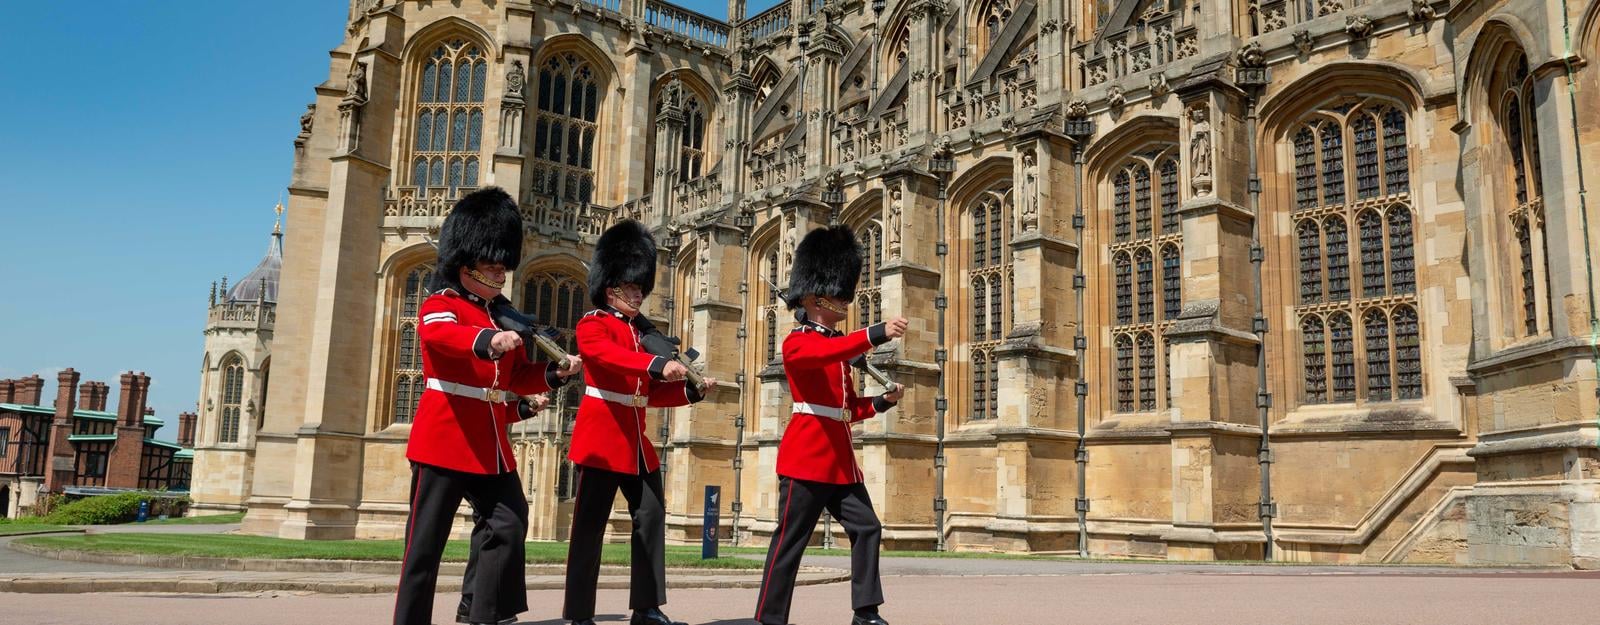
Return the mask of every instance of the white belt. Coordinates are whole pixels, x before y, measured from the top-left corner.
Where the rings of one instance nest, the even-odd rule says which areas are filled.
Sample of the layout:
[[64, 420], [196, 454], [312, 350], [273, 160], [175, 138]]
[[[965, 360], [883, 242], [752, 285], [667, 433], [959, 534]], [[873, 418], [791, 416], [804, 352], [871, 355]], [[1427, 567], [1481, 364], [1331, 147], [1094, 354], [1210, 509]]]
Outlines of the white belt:
[[637, 395], [608, 391], [591, 386], [585, 388], [585, 395], [591, 397], [614, 403], [637, 408], [642, 408], [647, 406], [648, 397], [644, 395]]
[[841, 421], [848, 421], [849, 417], [843, 408], [834, 407], [803, 402], [794, 402], [792, 406], [792, 412], [797, 413], [809, 414]]
[[479, 387], [455, 383], [434, 378], [428, 378], [426, 382], [426, 388], [453, 395], [497, 403], [509, 403], [518, 396], [507, 390]]

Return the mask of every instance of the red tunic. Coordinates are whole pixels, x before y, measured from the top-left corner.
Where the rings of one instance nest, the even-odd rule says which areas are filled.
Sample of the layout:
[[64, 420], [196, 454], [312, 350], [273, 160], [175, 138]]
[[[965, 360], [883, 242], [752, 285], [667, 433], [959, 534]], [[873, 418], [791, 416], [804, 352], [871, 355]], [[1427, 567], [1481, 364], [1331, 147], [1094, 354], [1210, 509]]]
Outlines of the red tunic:
[[879, 397], [858, 398], [847, 361], [889, 340], [883, 323], [845, 334], [813, 322], [806, 322], [796, 327], [783, 342], [782, 361], [794, 402], [807, 404], [823, 411], [838, 409], [849, 421], [795, 410], [780, 443], [776, 467], [779, 476], [836, 484], [858, 483], [864, 479], [854, 457], [851, 424], [888, 410], [894, 404]]
[[[646, 407], [672, 407], [686, 405], [703, 399], [698, 392], [683, 381], [667, 382], [661, 377], [668, 360], [648, 353], [640, 345], [640, 331], [620, 312], [607, 308], [591, 311], [580, 320], [576, 328], [578, 350], [584, 361], [583, 371], [586, 393], [579, 406], [570, 445], [569, 460], [578, 465], [634, 475], [656, 471], [660, 460], [646, 432]], [[593, 396], [596, 390], [630, 398], [626, 404]]]
[[507, 434], [508, 425], [520, 420], [517, 395], [532, 395], [545, 392], [566, 382], [555, 373], [559, 363], [527, 363], [522, 347], [497, 357], [491, 353], [490, 340], [498, 330], [488, 312], [488, 301], [471, 294], [462, 295], [450, 288], [429, 296], [421, 305], [417, 333], [421, 343], [424, 376], [429, 379], [466, 386], [510, 391], [503, 401], [493, 402], [429, 388], [423, 392], [413, 423], [406, 456], [412, 461], [452, 470], [481, 474], [512, 472], [515, 465]]

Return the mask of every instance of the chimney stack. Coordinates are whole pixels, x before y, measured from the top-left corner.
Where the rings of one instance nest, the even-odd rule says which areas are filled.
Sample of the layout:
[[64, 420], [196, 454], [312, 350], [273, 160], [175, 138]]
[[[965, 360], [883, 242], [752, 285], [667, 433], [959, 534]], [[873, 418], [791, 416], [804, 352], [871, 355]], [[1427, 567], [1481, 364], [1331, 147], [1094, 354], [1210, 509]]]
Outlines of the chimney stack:
[[181, 446], [186, 447], [193, 447], [195, 443], [195, 426], [197, 422], [197, 415], [193, 412], [185, 412], [179, 414], [179, 427], [177, 439], [177, 443]]
[[121, 425], [134, 426], [142, 424], [146, 406], [150, 378], [143, 374], [129, 371], [122, 374], [120, 378], [121, 393], [116, 414]]
[[17, 381], [14, 399], [14, 403], [33, 406], [41, 405], [43, 383], [43, 379], [35, 374]]
[[73, 430], [73, 420], [76, 407], [76, 388], [81, 375], [70, 367], [58, 373], [58, 395], [55, 402], [55, 413], [48, 435], [48, 455], [51, 463], [45, 468], [45, 491], [51, 493], [60, 492], [64, 487], [72, 484], [76, 474], [76, 450], [68, 440]]
[[0, 380], [0, 403], [14, 403], [16, 384], [14, 380], [6, 379], [8, 380]]
[[83, 410], [102, 411], [106, 410], [109, 393], [109, 386], [102, 382], [88, 381], [80, 385], [79, 392], [78, 408]]
[[58, 372], [58, 393], [55, 402], [55, 419], [59, 421], [65, 421], [70, 424], [77, 405], [75, 399], [78, 390], [77, 386], [81, 375], [70, 367]]

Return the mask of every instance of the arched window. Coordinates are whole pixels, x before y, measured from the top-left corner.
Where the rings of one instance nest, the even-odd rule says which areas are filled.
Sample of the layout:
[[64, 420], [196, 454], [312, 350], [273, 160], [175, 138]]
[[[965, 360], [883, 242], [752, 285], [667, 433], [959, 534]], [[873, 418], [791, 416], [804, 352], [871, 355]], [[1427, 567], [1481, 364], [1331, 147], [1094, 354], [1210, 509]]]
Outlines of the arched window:
[[[556, 331], [555, 341], [569, 354], [577, 354], [575, 334], [576, 325], [589, 308], [587, 288], [582, 279], [565, 273], [547, 271], [534, 274], [523, 283], [521, 309], [534, 315], [537, 321]], [[576, 419], [577, 410], [585, 389], [580, 376], [576, 376], [552, 395], [552, 407], [559, 416], [562, 436], [570, 434]], [[563, 454], [561, 469], [558, 475], [558, 495], [563, 498], [570, 498], [570, 488], [561, 486], [562, 481], [570, 478], [572, 467]], [[535, 349], [531, 344], [526, 349]]]
[[1169, 144], [1137, 151], [1110, 172], [1109, 205], [1113, 237], [1108, 249], [1111, 260], [1114, 309], [1114, 335], [1129, 338], [1125, 346], [1119, 338], [1115, 345], [1119, 393], [1128, 392], [1126, 399], [1115, 403], [1118, 412], [1161, 410], [1172, 393], [1165, 375], [1167, 342], [1163, 335], [1182, 310], [1181, 228], [1177, 212], [1180, 196], [1175, 149]]
[[706, 113], [697, 95], [685, 94], [682, 110], [684, 117], [683, 133], [680, 138], [678, 171], [680, 183], [702, 176], [705, 156]]
[[240, 436], [241, 406], [244, 396], [243, 389], [245, 373], [245, 367], [241, 358], [235, 354], [230, 354], [223, 362], [220, 368], [222, 375], [221, 418], [220, 416], [218, 443], [238, 443]]
[[767, 293], [760, 306], [761, 316], [765, 325], [765, 331], [762, 337], [765, 357], [761, 364], [775, 363], [778, 359], [779, 332], [778, 319], [784, 308], [784, 303], [778, 298], [778, 291], [772, 286], [779, 284], [780, 274], [780, 261], [778, 247], [774, 244], [762, 263], [762, 273], [757, 275], [765, 275], [765, 284], [760, 288]]
[[971, 388], [972, 394], [971, 419], [978, 420], [995, 418], [999, 383], [999, 367], [997, 349], [1003, 339], [1011, 317], [1009, 291], [1012, 278], [1012, 267], [1009, 247], [1004, 244], [1009, 239], [1012, 220], [1011, 190], [1007, 185], [994, 187], [979, 194], [972, 202], [968, 211], [968, 225], [972, 234], [969, 255], [971, 262], [967, 270], [967, 293], [973, 312], [970, 340], [972, 371]]
[[534, 192], [573, 202], [588, 203], [594, 200], [594, 162], [598, 115], [602, 99], [601, 78], [588, 62], [570, 51], [550, 55], [538, 64], [532, 171]]
[[394, 368], [392, 376], [393, 394], [389, 423], [411, 423], [425, 386], [422, 368], [422, 349], [417, 335], [418, 313], [422, 302], [428, 295], [426, 287], [435, 269], [430, 265], [423, 265], [408, 271], [399, 291], [395, 318], [391, 321], [396, 334]]
[[[1299, 321], [1304, 378], [1301, 397], [1303, 404], [1381, 402], [1421, 398], [1420, 373], [1413, 388], [1402, 392], [1399, 377], [1398, 309], [1413, 310], [1416, 290], [1413, 223], [1409, 193], [1409, 163], [1405, 111], [1382, 99], [1343, 97], [1314, 111], [1287, 135], [1295, 163], [1293, 240], [1299, 296], [1295, 316]], [[1419, 329], [1412, 313], [1410, 331], [1414, 339]], [[1355, 164], [1354, 176], [1345, 175], [1346, 162]], [[1420, 359], [1419, 342], [1412, 351]]]
[[983, 58], [993, 46], [1011, 17], [1012, 11], [1010, 3], [1006, 0], [984, 0], [973, 14], [972, 19], [977, 37], [975, 52], [977, 58]]
[[1501, 153], [1510, 170], [1503, 176], [1509, 178], [1509, 196], [1501, 202], [1509, 208], [1505, 212], [1517, 255], [1516, 280], [1520, 303], [1522, 337], [1538, 336], [1549, 327], [1547, 243], [1544, 220], [1537, 125], [1537, 107], [1533, 99], [1534, 78], [1530, 74], [1525, 56], [1517, 51], [1495, 72], [1499, 107], [1496, 117], [1501, 129]]
[[485, 90], [488, 60], [478, 45], [458, 38], [436, 45], [423, 63], [413, 115], [414, 133], [411, 179], [413, 185], [421, 189], [447, 189], [453, 194], [459, 189], [477, 187], [479, 180]]
[[856, 296], [856, 302], [852, 309], [851, 327], [863, 327], [883, 321], [881, 292], [882, 276], [880, 272], [883, 260], [884, 238], [882, 226], [877, 221], [869, 221], [857, 228], [857, 236], [864, 252], [864, 261]]

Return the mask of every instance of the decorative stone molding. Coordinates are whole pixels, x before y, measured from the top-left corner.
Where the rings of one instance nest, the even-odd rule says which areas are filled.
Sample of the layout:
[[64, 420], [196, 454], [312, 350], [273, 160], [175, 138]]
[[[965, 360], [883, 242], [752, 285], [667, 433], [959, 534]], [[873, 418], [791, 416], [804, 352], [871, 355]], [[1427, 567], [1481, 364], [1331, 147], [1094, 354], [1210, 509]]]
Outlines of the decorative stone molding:
[[1308, 55], [1313, 51], [1314, 41], [1310, 31], [1304, 28], [1294, 31], [1293, 38], [1293, 42], [1296, 49], [1301, 55]]

